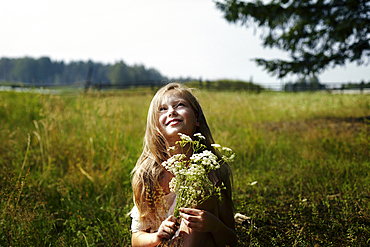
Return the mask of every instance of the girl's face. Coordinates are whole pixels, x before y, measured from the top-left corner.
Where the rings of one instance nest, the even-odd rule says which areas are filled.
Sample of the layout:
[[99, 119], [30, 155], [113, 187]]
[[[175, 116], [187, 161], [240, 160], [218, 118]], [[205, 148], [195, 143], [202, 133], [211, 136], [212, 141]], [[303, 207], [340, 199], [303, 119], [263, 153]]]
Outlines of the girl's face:
[[187, 134], [185, 135], [192, 136], [194, 133], [196, 128], [199, 124], [195, 113], [191, 106], [181, 95], [177, 94], [166, 94], [159, 107], [159, 128], [162, 134], [168, 142], [172, 147], [176, 141], [180, 140], [178, 133]]

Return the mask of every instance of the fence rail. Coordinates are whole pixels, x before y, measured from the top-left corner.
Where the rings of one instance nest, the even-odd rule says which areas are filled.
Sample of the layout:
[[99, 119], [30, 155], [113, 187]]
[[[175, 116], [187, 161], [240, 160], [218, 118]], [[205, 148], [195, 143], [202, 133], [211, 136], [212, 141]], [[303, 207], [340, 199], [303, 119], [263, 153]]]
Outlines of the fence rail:
[[[124, 89], [144, 87], [151, 87], [153, 90], [173, 81], [184, 82], [188, 82], [186, 81], [172, 80], [172, 81], [164, 80], [143, 80], [141, 81], [130, 81], [110, 83], [100, 83], [88, 81], [82, 81], [71, 83], [56, 84], [44, 83], [11, 82], [0, 82], [0, 91], [21, 91], [28, 88], [39, 89], [52, 89], [69, 87], [70, 88], [79, 88], [86, 91], [90, 89], [100, 90], [115, 89]], [[370, 83], [367, 84], [363, 83], [321, 83], [316, 86], [308, 85], [302, 85], [287, 83], [286, 84], [279, 82], [273, 82], [269, 83], [253, 83], [264, 90], [296, 92], [309, 91], [327, 91], [333, 93], [363, 93], [370, 94]], [[212, 86], [212, 82], [206, 81], [193, 81], [192, 85], [195, 85], [203, 89], [216, 90], [218, 88]], [[255, 88], [246, 86], [238, 88], [233, 87], [231, 90], [243, 90], [261, 92]]]

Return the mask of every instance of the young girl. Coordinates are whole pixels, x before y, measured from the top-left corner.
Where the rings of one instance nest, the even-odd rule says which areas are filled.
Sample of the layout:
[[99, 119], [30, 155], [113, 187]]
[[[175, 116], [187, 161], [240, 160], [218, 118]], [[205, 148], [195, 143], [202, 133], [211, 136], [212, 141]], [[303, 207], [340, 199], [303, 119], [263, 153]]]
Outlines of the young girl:
[[[169, 147], [176, 146], [176, 141], [180, 140], [178, 133], [185, 134], [192, 137], [196, 133], [201, 133], [205, 138], [203, 144], [221, 159], [220, 155], [211, 145], [214, 141], [202, 110], [196, 98], [189, 89], [180, 84], [170, 83], [159, 90], [153, 98], [149, 108], [143, 151], [133, 171], [132, 185], [135, 205], [131, 212], [132, 222], [132, 246], [156, 246], [166, 241], [175, 243], [179, 238], [184, 246], [235, 246], [237, 241], [234, 228], [233, 207], [231, 191], [231, 169], [226, 163], [222, 164], [220, 169], [209, 173], [209, 178], [214, 185], [218, 186], [223, 183], [226, 189], [222, 190], [222, 201], [211, 198], [195, 208], [180, 208], [180, 215], [181, 219], [177, 220], [173, 215], [176, 199], [175, 193], [169, 191], [169, 183], [174, 175], [167, 171], [161, 164], [173, 155], [181, 152], [181, 147], [169, 152]], [[179, 228], [181, 237], [170, 240]], [[193, 154], [187, 154], [189, 158]]]

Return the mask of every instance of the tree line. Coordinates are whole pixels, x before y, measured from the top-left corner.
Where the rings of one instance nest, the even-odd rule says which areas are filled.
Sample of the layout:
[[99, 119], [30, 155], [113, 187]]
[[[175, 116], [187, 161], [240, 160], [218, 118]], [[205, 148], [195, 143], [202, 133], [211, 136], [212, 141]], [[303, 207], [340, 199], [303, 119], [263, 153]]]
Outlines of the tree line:
[[4, 57], [0, 59], [0, 81], [11, 82], [18, 82], [34, 84], [61, 85], [71, 84], [88, 80], [94, 83], [105, 84], [132, 84], [136, 82], [148, 82], [155, 80], [163, 80], [168, 79], [162, 76], [160, 72], [153, 68], [147, 68], [143, 65], [136, 65], [130, 66], [122, 61], [117, 62], [114, 64], [108, 64], [98, 63], [91, 61], [84, 62], [82, 61], [74, 61], [67, 63], [60, 61], [53, 61], [48, 57], [43, 57], [36, 59], [30, 57], [16, 58], [6, 58]]
[[362, 90], [370, 88], [370, 80], [367, 84], [364, 80], [359, 83], [343, 83], [328, 87], [329, 84], [324, 84], [320, 82], [318, 78], [314, 75], [310, 77], [302, 77], [295, 82], [296, 83], [290, 82], [286, 83], [284, 86], [283, 90], [286, 91], [292, 91], [296, 92], [301, 91], [314, 91], [331, 89], [350, 90], [359, 90], [364, 91]]

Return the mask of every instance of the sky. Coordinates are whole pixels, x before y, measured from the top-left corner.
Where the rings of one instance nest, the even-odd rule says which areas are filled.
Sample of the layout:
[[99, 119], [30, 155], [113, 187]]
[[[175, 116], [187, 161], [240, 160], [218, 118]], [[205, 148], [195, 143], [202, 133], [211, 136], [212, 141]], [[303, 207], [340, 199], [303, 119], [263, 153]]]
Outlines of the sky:
[[[123, 60], [127, 65], [141, 64], [148, 68], [155, 68], [164, 76], [171, 78], [188, 77], [206, 80], [224, 79], [251, 80], [255, 83], [263, 85], [281, 84], [296, 79], [296, 77], [288, 77], [281, 80], [258, 67], [252, 59], [256, 58], [275, 59], [288, 59], [288, 54], [279, 50], [262, 48], [261, 30], [228, 23], [222, 16], [222, 12], [215, 7], [214, 1], [210, 0], [71, 0], [11, 0], [0, 3], [0, 57], [17, 58], [27, 56], [35, 58], [48, 55], [53, 61], [91, 61], [111, 64]], [[340, 83], [370, 81], [370, 65], [358, 66], [354, 64], [347, 64], [346, 66], [329, 69], [317, 76], [322, 83]]]

